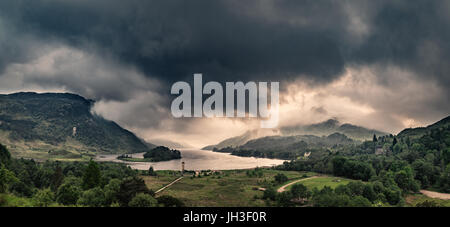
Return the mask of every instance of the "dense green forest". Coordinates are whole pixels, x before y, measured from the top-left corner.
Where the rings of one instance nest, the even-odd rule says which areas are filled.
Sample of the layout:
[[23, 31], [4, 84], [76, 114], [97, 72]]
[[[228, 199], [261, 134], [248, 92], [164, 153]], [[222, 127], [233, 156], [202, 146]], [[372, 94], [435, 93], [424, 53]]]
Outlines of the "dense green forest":
[[131, 207], [166, 206], [181, 206], [184, 204], [175, 198], [168, 196], [154, 197], [154, 192], [148, 189], [143, 179], [139, 177], [140, 172], [118, 163], [97, 163], [93, 161], [85, 162], [66, 162], [48, 161], [41, 163], [31, 160], [11, 158], [9, 151], [2, 145], [0, 145], [0, 206], [114, 206]]
[[301, 183], [293, 185], [290, 190], [279, 193], [278, 194], [274, 188], [270, 188], [264, 192], [263, 199], [266, 199], [267, 203], [273, 206], [301, 206], [330, 207], [361, 207], [384, 206], [404, 206], [404, 199], [401, 190], [394, 186], [385, 186], [380, 182], [366, 182], [356, 181], [344, 184], [338, 186], [334, 189], [328, 186], [324, 187], [320, 190], [316, 188], [309, 190]]

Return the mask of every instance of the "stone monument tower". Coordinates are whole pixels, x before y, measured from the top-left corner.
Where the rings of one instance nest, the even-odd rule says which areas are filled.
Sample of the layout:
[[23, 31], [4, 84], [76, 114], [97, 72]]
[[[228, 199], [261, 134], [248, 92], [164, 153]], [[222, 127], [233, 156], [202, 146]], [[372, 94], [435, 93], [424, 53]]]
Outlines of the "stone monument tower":
[[185, 166], [185, 162], [184, 161], [180, 164], [182, 165], [181, 168], [181, 174], [184, 174]]

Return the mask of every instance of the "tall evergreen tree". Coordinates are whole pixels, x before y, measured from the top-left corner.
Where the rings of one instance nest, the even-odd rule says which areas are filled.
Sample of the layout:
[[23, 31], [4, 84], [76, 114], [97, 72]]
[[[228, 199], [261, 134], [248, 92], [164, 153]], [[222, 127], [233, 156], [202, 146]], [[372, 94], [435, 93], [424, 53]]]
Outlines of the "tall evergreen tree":
[[138, 177], [131, 177], [133, 178], [128, 178], [126, 179], [121, 183], [119, 191], [117, 195], [119, 203], [122, 206], [128, 206], [128, 204], [132, 199], [134, 197], [139, 193], [146, 193], [152, 196], [154, 195], [154, 192], [148, 189], [143, 179]]
[[156, 174], [153, 167], [151, 165], [148, 171], [148, 175], [151, 176], [155, 176]]
[[92, 160], [90, 160], [88, 165], [83, 175], [83, 182], [82, 186], [84, 190], [90, 189], [96, 187], [100, 185], [100, 181], [101, 177], [100, 169], [97, 163]]
[[51, 189], [56, 192], [60, 185], [62, 184], [64, 177], [62, 170], [62, 169], [58, 164], [52, 177], [51, 182]]
[[4, 164], [5, 165], [9, 165], [11, 159], [11, 155], [10, 153], [4, 145], [0, 144], [0, 163]]
[[398, 142], [396, 137], [394, 137], [392, 146], [395, 146], [397, 143]]

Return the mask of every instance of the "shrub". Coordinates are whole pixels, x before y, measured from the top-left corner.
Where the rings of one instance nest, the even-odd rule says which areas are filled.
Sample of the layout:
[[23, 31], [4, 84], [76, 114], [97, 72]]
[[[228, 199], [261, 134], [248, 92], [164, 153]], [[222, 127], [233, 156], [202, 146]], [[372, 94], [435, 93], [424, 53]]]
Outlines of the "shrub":
[[434, 201], [426, 200], [420, 203], [416, 204], [416, 207], [439, 207], [439, 205]]
[[106, 205], [106, 200], [105, 195], [102, 189], [98, 187], [95, 187], [95, 188], [84, 191], [78, 201], [78, 204], [86, 206], [96, 207], [100, 207]]
[[157, 206], [158, 201], [154, 198], [148, 194], [143, 193], [139, 193], [129, 202], [128, 206], [133, 207], [153, 207]]
[[152, 191], [147, 188], [143, 179], [136, 177], [131, 177], [133, 178], [128, 178], [123, 181], [120, 185], [119, 193], [117, 194], [117, 198], [120, 205], [123, 206], [128, 206], [128, 205], [132, 198], [136, 196], [139, 193], [144, 193], [152, 195], [153, 193]]
[[280, 173], [276, 175], [275, 178], [275, 182], [279, 183], [280, 184], [285, 182], [289, 180], [288, 179], [286, 175]]
[[166, 195], [164, 195], [157, 198], [158, 204], [163, 205], [165, 207], [184, 207], [185, 205], [182, 201], [174, 197]]
[[57, 192], [56, 197], [57, 202], [66, 205], [72, 205], [76, 204], [80, 196], [82, 191], [81, 188], [75, 185], [69, 184], [65, 183], [67, 184], [63, 184], [58, 188]]
[[264, 192], [263, 195], [263, 199], [267, 199], [274, 200], [276, 199], [277, 192], [276, 191], [274, 188], [270, 187], [271, 188], [267, 188]]
[[48, 188], [45, 189], [39, 190], [33, 197], [35, 205], [38, 206], [42, 207], [46, 207], [54, 203], [55, 194]]
[[107, 185], [105, 186], [104, 190], [107, 204], [111, 204], [117, 202], [118, 200], [118, 194], [120, 190], [120, 187], [121, 181], [117, 179], [111, 179]]

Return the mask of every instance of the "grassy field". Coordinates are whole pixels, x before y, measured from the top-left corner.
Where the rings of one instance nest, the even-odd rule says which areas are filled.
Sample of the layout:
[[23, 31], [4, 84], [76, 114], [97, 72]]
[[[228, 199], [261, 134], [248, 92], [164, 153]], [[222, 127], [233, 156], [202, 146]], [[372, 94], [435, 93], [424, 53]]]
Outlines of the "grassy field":
[[[348, 184], [350, 182], [355, 180], [353, 180], [344, 178], [327, 176], [323, 176], [323, 177], [314, 178], [305, 180], [297, 183], [305, 185], [310, 191], [314, 188], [316, 188], [320, 190], [324, 187], [327, 186], [333, 188], [333, 189], [340, 185], [344, 184]], [[288, 190], [295, 184], [288, 186], [287, 189]]]
[[168, 184], [176, 179], [182, 175], [178, 172], [172, 171], [155, 171], [157, 172], [157, 176], [142, 176], [148, 188], [154, 191], [156, 191], [164, 186]]
[[0, 207], [30, 207], [34, 206], [32, 199], [28, 198], [18, 197], [14, 195], [4, 193], [6, 194], [0, 194]]
[[[263, 169], [261, 177], [247, 175], [247, 170], [240, 170], [220, 171], [207, 176], [197, 177], [193, 178], [189, 175], [185, 176], [184, 178], [160, 193], [156, 196], [165, 195], [169, 195], [180, 199], [188, 206], [210, 206], [214, 207], [219, 206], [233, 207], [238, 206], [265, 206], [265, 201], [260, 199], [264, 193], [257, 188], [272, 186], [276, 188], [279, 185], [273, 185], [274, 176], [279, 173], [283, 173], [291, 180], [302, 178], [305, 174], [310, 176], [314, 173], [299, 172], [295, 171], [280, 171], [269, 169]], [[143, 176], [146, 183], [149, 188], [155, 191], [179, 177], [179, 173], [174, 175], [172, 171], [157, 171], [158, 176]]]
[[62, 144], [54, 145], [45, 143], [41, 141], [26, 141], [22, 140], [18, 141], [11, 141], [9, 138], [9, 132], [5, 132], [4, 130], [0, 130], [0, 143], [6, 146], [11, 153], [13, 157], [20, 158], [35, 159], [33, 160], [40, 161], [52, 160], [55, 161], [88, 161], [95, 156], [98, 152], [94, 150], [90, 150], [80, 143], [72, 138], [68, 138], [66, 142]]

